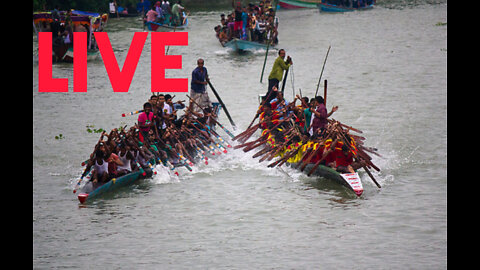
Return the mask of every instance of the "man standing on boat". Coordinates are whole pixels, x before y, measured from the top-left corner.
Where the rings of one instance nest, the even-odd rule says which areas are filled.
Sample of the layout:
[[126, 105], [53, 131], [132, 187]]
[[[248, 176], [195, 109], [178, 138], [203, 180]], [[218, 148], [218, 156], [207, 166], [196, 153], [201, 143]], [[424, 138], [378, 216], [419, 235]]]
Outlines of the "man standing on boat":
[[270, 94], [274, 85], [278, 90], [279, 86], [279, 82], [282, 80], [284, 71], [289, 69], [289, 68], [293, 63], [293, 62], [290, 56], [288, 56], [286, 61], [284, 61], [284, 60], [286, 53], [284, 49], [280, 49], [278, 53], [279, 55], [276, 59], [274, 63], [271, 71], [268, 78], [269, 83], [268, 87], [267, 96], [267, 102], [269, 102], [276, 97], [275, 94]]
[[177, 27], [183, 24], [182, 21], [183, 19], [180, 12], [181, 12], [185, 9], [182, 5], [181, 7], [181, 0], [177, 0], [179, 1], [173, 5], [171, 9], [171, 11], [173, 15], [173, 21]]
[[192, 73], [191, 87], [191, 91], [190, 95], [193, 100], [202, 107], [200, 108], [194, 104], [193, 109], [196, 112], [204, 113], [203, 112], [202, 108], [204, 109], [211, 106], [211, 102], [207, 93], [206, 88], [207, 82], [209, 81], [207, 69], [204, 66], [204, 60], [201, 58], [197, 60], [197, 68], [194, 69]]
[[312, 131], [314, 132], [310, 134], [312, 135], [316, 133], [322, 133], [327, 127], [328, 122], [327, 119], [329, 117], [336, 111], [338, 110], [338, 106], [336, 106], [332, 107], [332, 109], [328, 114], [327, 111], [326, 106], [325, 106], [323, 97], [319, 96], [317, 96], [316, 95], [314, 104], [315, 108], [312, 112], [313, 119], [311, 125]]

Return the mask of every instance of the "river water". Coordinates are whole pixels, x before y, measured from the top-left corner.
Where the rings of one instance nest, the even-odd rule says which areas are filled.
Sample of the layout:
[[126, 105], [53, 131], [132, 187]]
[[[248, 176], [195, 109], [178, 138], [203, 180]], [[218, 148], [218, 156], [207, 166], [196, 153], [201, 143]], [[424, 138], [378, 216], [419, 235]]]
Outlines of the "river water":
[[[158, 175], [81, 207], [72, 191], [82, 169], [81, 164], [92, 151], [100, 134], [87, 133], [87, 125], [105, 129], [135, 124], [136, 116], [121, 117], [122, 113], [139, 110], [150, 95], [150, 35], [147, 40], [128, 93], [114, 93], [101, 59], [88, 63], [88, 93], [72, 93], [72, 64], [55, 64], [53, 70], [54, 78], [69, 78], [70, 93], [39, 93], [35, 36], [33, 67], [33, 263], [35, 268], [128, 269], [446, 269], [446, 190], [447, 186], [446, 151], [446, 95], [447, 19], [445, 3], [389, 8], [380, 5], [369, 11], [338, 14], [321, 14], [316, 10], [280, 10], [279, 48], [284, 48], [294, 63], [285, 88], [285, 97], [291, 100], [293, 88], [310, 98], [314, 94], [327, 48], [331, 48], [322, 78], [328, 80], [327, 107], [340, 106], [333, 118], [364, 131], [367, 146], [377, 147], [382, 157], [373, 156], [373, 161], [382, 170], [373, 174], [383, 188], [377, 188], [364, 171], [360, 172], [365, 191], [360, 198], [335, 183], [312, 178], [286, 167], [272, 169], [238, 149], [209, 160], [209, 165], [193, 166], [193, 173], [180, 168], [178, 178], [161, 169]], [[188, 29], [189, 46], [171, 46], [169, 54], [182, 55], [183, 69], [167, 71], [167, 77], [189, 78], [198, 58], [203, 58], [213, 84], [225, 103], [240, 132], [248, 126], [255, 113], [258, 95], [266, 91], [268, 74], [276, 56], [276, 51], [269, 51], [263, 83], [259, 82], [265, 51], [238, 55], [221, 46], [215, 38], [213, 28], [226, 10], [192, 12]], [[106, 28], [117, 58], [122, 66], [134, 33], [144, 31], [138, 18], [110, 19]], [[231, 129], [223, 112], [219, 121]], [[178, 99], [186, 99], [185, 93], [176, 93]], [[323, 82], [318, 91], [323, 94]]]

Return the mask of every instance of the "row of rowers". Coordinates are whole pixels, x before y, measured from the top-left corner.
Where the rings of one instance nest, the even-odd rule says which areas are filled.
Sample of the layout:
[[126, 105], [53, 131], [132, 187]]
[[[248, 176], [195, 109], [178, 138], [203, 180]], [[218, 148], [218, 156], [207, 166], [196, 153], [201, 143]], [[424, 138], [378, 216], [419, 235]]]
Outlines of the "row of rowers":
[[119, 129], [115, 128], [109, 133], [103, 132], [92, 153], [82, 176], [86, 175], [93, 165], [91, 181], [95, 184], [102, 184], [112, 179], [142, 168], [152, 167], [150, 163], [152, 159], [169, 167], [184, 166], [188, 168], [197, 162], [195, 158], [200, 155], [201, 160], [205, 158], [204, 152], [216, 153], [225, 152], [223, 146], [218, 143], [213, 146], [211, 144], [213, 140], [209, 137], [212, 133], [218, 136], [212, 128], [213, 126], [211, 118], [215, 117], [211, 107], [204, 108], [202, 113], [195, 112], [191, 102], [184, 114], [177, 118], [177, 111], [186, 107], [182, 101], [172, 102], [173, 96], [160, 94], [151, 96], [148, 102], [143, 105], [143, 110], [131, 113], [130, 114], [140, 113], [138, 117], [138, 122], [127, 130], [126, 126]]
[[[312, 98], [296, 96], [292, 102], [288, 102], [283, 98], [283, 94], [274, 87], [275, 98], [268, 102], [263, 98], [262, 104], [258, 110], [260, 122], [261, 134], [257, 141], [265, 140], [265, 147], [270, 148], [280, 147], [277, 156], [283, 157], [300, 147], [295, 155], [291, 155], [286, 162], [290, 163], [305, 162], [305, 156], [312, 151], [316, 151], [314, 156], [307, 162], [312, 163], [322, 160], [319, 164], [331, 167], [342, 173], [352, 172], [365, 165], [364, 161], [359, 160], [354, 162], [353, 158], [356, 154], [356, 143], [353, 135], [343, 132], [339, 134], [337, 129], [332, 125], [339, 125], [339, 121], [332, 121], [328, 118], [339, 108], [335, 105], [328, 114], [324, 102], [323, 97], [319, 96]], [[295, 104], [297, 100], [301, 100], [301, 104], [297, 106]]]

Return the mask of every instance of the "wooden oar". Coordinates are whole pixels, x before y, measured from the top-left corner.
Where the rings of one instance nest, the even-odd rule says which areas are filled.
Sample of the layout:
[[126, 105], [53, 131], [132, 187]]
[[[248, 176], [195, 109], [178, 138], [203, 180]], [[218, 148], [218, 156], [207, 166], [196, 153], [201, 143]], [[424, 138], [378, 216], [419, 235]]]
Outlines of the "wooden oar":
[[[219, 122], [214, 118], [212, 117], [211, 119], [217, 124], [233, 139], [235, 136]], [[205, 116], [207, 112], [197, 103], [188, 95], [186, 95], [192, 102], [200, 108], [201, 108], [204, 113]]]
[[263, 65], [261, 74], [260, 83], [262, 83], [264, 71], [267, 59], [269, 49], [271, 41], [272, 40], [268, 40], [266, 51], [266, 52]]
[[127, 113], [123, 113], [122, 116], [122, 117], [126, 117], [128, 115], [132, 115], [137, 114], [143, 112], [143, 110], [140, 110], [136, 111]]
[[276, 91], [271, 90], [273, 91], [270, 91], [264, 100], [261, 104], [255, 115], [253, 120], [251, 122], [247, 128], [248, 130], [251, 127], [254, 122], [258, 117], [260, 115], [259, 111], [264, 105], [269, 98], [272, 93]]
[[325, 78], [324, 83], [324, 104], [326, 107], [327, 103], [327, 81]]
[[320, 84], [324, 69], [326, 62], [331, 46], [332, 45], [330, 45], [327, 51], [326, 57], [325, 57], [324, 61], [320, 75], [316, 90], [314, 97], [317, 96], [318, 91], [319, 87], [319, 83]]
[[[346, 145], [352, 153], [356, 159], [359, 159], [359, 155], [354, 152], [350, 144], [350, 142], [345, 136], [342, 129], [341, 131], [341, 127], [342, 126], [337, 126], [338, 130], [339, 128], [340, 134], [344, 139], [344, 145]], [[377, 186], [378, 188], [382, 188], [370, 172], [367, 167], [368, 166], [362, 166], [362, 167], [367, 173], [371, 179]], [[373, 165], [376, 169], [380, 170], [368, 160], [363, 159], [368, 163], [366, 164]], [[360, 153], [360, 149], [358, 149], [359, 151]]]
[[233, 137], [232, 140], [236, 140], [248, 134], [248, 132], [249, 132], [254, 129], [256, 130], [260, 125], [262, 123], [257, 123], [257, 124], [247, 129], [241, 133]]
[[207, 80], [207, 82], [212, 90], [217, 99], [220, 103], [226, 114], [233, 128], [236, 129], [236, 126], [231, 117], [224, 103], [211, 83], [210, 80]]
[[[266, 63], [267, 59], [268, 52], [271, 42], [272, 44], [273, 32], [270, 36], [270, 39], [268, 40], [266, 52], [264, 60], [264, 64], [263, 64], [261, 76], [260, 81], [261, 84], [262, 82], [263, 76]], [[274, 11], [276, 14], [277, 4], [275, 3], [279, 2], [274, 0], [273, 6], [274, 10]]]
[[289, 70], [288, 68], [286, 71], [283, 79], [281, 91], [283, 97], [284, 91], [284, 90], [288, 74]]

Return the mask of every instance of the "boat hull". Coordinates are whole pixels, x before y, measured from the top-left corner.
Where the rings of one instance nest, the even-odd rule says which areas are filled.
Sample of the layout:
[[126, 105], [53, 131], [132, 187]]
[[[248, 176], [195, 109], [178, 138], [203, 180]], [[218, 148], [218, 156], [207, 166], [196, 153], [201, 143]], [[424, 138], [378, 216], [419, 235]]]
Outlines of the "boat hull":
[[[358, 173], [340, 173], [333, 169], [329, 167], [320, 164], [312, 174], [318, 177], [321, 177], [333, 180], [343, 185], [354, 192], [357, 196], [361, 196], [363, 192], [363, 186]], [[309, 164], [305, 167], [304, 172], [310, 172], [314, 165], [315, 164]], [[295, 168], [297, 167], [298, 163], [286, 163]]]
[[[227, 47], [237, 51], [258, 50], [262, 49], [266, 50], [267, 48], [267, 44], [243, 40], [235, 38], [230, 41], [222, 45], [225, 47]], [[275, 48], [275, 46], [270, 46], [270, 48]]]
[[323, 3], [319, 3], [318, 6], [320, 12], [334, 13], [341, 12], [351, 12], [357, 10], [365, 10], [372, 9], [374, 5], [373, 3], [364, 7], [355, 8], [351, 7], [353, 8], [339, 6]]
[[130, 185], [137, 181], [137, 180], [146, 178], [152, 176], [153, 172], [150, 168], [144, 170], [145, 176], [142, 171], [135, 171], [115, 179], [112, 179], [106, 183], [102, 185], [92, 189], [92, 183], [88, 182], [82, 189], [78, 195], [78, 199], [82, 204], [88, 201], [90, 201], [106, 193], [109, 193], [122, 187]]
[[316, 5], [320, 3], [320, 0], [303, 0], [305, 1], [299, 0], [280, 0], [279, 2], [279, 6], [282, 8], [289, 9], [308, 8], [315, 8], [318, 6]]

